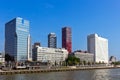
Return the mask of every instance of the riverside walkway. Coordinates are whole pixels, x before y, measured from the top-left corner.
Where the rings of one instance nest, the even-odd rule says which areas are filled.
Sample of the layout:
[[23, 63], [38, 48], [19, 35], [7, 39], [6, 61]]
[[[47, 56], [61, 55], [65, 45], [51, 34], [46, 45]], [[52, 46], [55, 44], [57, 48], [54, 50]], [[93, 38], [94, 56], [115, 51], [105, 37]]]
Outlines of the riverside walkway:
[[23, 70], [14, 70], [4, 71], [0, 70], [0, 75], [6, 75], [19, 74], [23, 74], [36, 73], [40, 73], [45, 72], [43, 73], [48, 72], [58, 72], [62, 71], [60, 72], [65, 71], [70, 71], [83, 70], [88, 70], [101, 69], [113, 69], [120, 68], [120, 67], [82, 67], [74, 68], [69, 67], [65, 68], [61, 68], [49, 69], [33, 69], [27, 70], [29, 69]]

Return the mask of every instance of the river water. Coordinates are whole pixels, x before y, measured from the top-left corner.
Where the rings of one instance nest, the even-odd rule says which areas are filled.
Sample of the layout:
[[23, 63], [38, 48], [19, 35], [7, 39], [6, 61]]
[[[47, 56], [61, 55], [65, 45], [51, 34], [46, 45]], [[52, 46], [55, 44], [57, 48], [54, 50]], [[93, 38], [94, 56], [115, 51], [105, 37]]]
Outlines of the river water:
[[40, 73], [26, 74], [22, 74], [6, 75], [0, 75], [0, 80], [120, 80], [120, 69], [100, 69], [98, 70], [86, 70], [72, 71], [60, 72], [56, 72]]

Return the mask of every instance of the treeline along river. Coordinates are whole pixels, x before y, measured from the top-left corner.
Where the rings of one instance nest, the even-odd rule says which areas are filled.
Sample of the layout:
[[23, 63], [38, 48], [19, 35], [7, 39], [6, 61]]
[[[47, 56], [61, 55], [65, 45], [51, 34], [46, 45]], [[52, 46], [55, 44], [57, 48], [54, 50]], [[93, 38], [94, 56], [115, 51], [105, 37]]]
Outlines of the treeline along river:
[[21, 74], [5, 75], [0, 75], [0, 80], [120, 80], [120, 69], [96, 69], [94, 70], [84, 70], [72, 71], [60, 72], [56, 72], [40, 73], [25, 74]]

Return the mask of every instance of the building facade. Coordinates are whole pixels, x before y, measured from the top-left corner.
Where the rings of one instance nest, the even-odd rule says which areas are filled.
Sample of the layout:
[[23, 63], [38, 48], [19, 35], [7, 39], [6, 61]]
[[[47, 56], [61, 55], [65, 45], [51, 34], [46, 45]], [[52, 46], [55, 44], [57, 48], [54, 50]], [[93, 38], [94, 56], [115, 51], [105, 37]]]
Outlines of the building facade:
[[10, 21], [5, 24], [5, 54], [9, 54], [10, 56], [14, 57], [14, 60], [18, 62], [20, 61], [24, 61], [29, 60], [32, 56], [31, 51], [30, 47], [31, 49], [31, 41], [30, 38], [31, 40], [30, 36], [29, 29], [30, 24], [29, 26], [29, 22], [28, 20], [24, 20], [23, 18], [18, 17]]
[[55, 61], [58, 65], [61, 61], [65, 61], [65, 60], [68, 56], [68, 51], [65, 49], [63, 49], [59, 48], [61, 49], [57, 48], [50, 48], [44, 47], [40, 47], [36, 46], [38, 47], [34, 48], [33, 53], [34, 57], [33, 55], [33, 60], [35, 61], [46, 62], [50, 62], [51, 64], [55, 64]]
[[51, 48], [57, 48], [57, 38], [55, 33], [49, 33], [48, 36], [48, 47]]
[[88, 64], [88, 62], [93, 63], [94, 61], [94, 54], [86, 52], [79, 51], [75, 51], [74, 53], [75, 57], [79, 58], [81, 62], [86, 61]]
[[68, 27], [64, 27], [63, 29], [62, 27], [62, 48], [63, 48], [67, 49], [70, 54], [72, 51], [72, 37], [71, 32], [72, 34], [71, 30], [72, 29]]
[[33, 48], [38, 47], [36, 46], [40, 47], [41, 46], [40, 42], [35, 42], [33, 46]]
[[32, 60], [35, 61], [36, 61], [37, 53], [36, 55], [37, 51], [37, 47], [40, 47], [41, 46], [40, 42], [35, 42], [33, 46], [32, 47]]
[[94, 60], [95, 62], [100, 63], [100, 62], [103, 63], [108, 63], [108, 40], [104, 38], [100, 37], [96, 34], [90, 34], [92, 35], [88, 35], [87, 40], [87, 44], [88, 52], [90, 53], [94, 53]]
[[115, 56], [111, 56], [109, 60], [109, 63], [116, 62], [117, 61]]
[[28, 46], [27, 50], [28, 48], [27, 53], [27, 59], [28, 61], [32, 61], [32, 48], [31, 41], [31, 37], [29, 33], [28, 38], [28, 40], [27, 45], [28, 43], [27, 48]]
[[5, 63], [5, 57], [1, 52], [0, 55], [0, 63]]

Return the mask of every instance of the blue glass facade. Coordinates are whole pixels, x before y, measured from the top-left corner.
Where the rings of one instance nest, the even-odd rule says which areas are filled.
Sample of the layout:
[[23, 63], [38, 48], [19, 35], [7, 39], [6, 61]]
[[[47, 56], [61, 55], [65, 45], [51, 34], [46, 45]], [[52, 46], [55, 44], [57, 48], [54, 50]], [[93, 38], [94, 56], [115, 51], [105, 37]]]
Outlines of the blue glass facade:
[[16, 61], [24, 61], [28, 59], [28, 43], [29, 29], [29, 21], [23, 19], [19, 17], [18, 17], [14, 19], [5, 24], [5, 53], [10, 55], [13, 56]]

